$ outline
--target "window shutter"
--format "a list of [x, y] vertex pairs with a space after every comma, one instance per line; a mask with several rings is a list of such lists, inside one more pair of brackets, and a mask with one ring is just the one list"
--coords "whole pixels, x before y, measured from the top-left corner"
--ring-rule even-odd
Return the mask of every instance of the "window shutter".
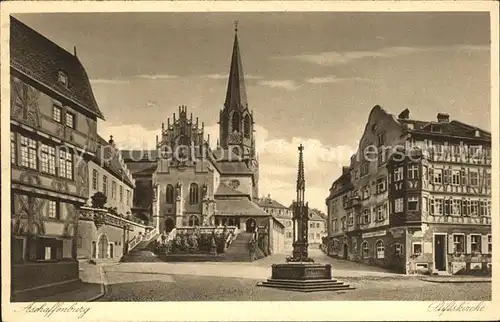
[[481, 253], [483, 254], [487, 254], [488, 252], [488, 236], [486, 235], [482, 235], [481, 238]]
[[428, 181], [432, 183], [434, 183], [434, 170], [431, 166], [428, 170]]
[[472, 235], [468, 234], [466, 236], [466, 254], [471, 254], [472, 250], [471, 252], [471, 236]]
[[454, 250], [453, 235], [449, 234], [451, 235], [448, 235], [448, 244], [447, 246], [448, 250], [448, 254], [453, 254]]

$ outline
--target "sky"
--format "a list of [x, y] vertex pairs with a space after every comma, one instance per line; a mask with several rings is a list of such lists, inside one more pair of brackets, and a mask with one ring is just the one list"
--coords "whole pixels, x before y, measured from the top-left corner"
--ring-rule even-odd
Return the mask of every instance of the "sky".
[[256, 142], [260, 165], [259, 193], [289, 205], [294, 198], [299, 144], [305, 145], [306, 198], [312, 206], [326, 211], [325, 199], [332, 183], [340, 174], [361, 138], [370, 111], [376, 104], [395, 115], [408, 107], [412, 119], [435, 120], [438, 112], [449, 113], [451, 118], [490, 130], [490, 29], [488, 13], [362, 13], [324, 12], [262, 13], [91, 13], [21, 14], [14, 16], [69, 51], [74, 47], [89, 76], [96, 99], [105, 117], [98, 125], [98, 132], [107, 139], [111, 134], [121, 149], [153, 148], [162, 123], [178, 111], [178, 106], [186, 105], [190, 113], [202, 120], [214, 146], [218, 135], [218, 119], [225, 97], [234, 32], [234, 20], [239, 22], [238, 35], [247, 90], [249, 108], [253, 110], [256, 129]]

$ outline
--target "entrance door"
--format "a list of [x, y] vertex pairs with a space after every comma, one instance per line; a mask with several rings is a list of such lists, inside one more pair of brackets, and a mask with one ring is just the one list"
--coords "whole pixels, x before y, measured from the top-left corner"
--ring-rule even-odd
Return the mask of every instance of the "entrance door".
[[434, 257], [435, 269], [439, 271], [445, 271], [446, 269], [446, 264], [445, 259], [446, 261], [445, 240], [445, 235], [435, 235], [434, 238]]
[[108, 258], [108, 239], [106, 235], [104, 234], [103, 233], [99, 239], [98, 245], [99, 249], [98, 258], [102, 259], [104, 258]]
[[254, 233], [256, 229], [256, 221], [254, 219], [250, 218], [246, 220], [246, 232], [249, 233]]
[[174, 226], [174, 222], [172, 218], [167, 218], [165, 222], [165, 229], [167, 233], [170, 233], [173, 229], [175, 225]]
[[348, 258], [348, 246], [349, 245], [345, 244], [343, 246], [343, 258], [346, 259]]

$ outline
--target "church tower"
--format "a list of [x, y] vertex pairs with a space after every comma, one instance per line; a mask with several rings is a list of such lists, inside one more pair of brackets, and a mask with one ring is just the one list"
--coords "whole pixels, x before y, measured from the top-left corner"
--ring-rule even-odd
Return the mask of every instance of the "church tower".
[[236, 21], [235, 26], [235, 33], [226, 95], [224, 106], [220, 113], [219, 128], [220, 126], [220, 137], [219, 142], [222, 149], [232, 151], [228, 155], [233, 157], [237, 160], [244, 161], [254, 174], [254, 188], [253, 197], [258, 199], [258, 163], [255, 149], [254, 126], [253, 112], [248, 107], [244, 75], [238, 39], [238, 26]]

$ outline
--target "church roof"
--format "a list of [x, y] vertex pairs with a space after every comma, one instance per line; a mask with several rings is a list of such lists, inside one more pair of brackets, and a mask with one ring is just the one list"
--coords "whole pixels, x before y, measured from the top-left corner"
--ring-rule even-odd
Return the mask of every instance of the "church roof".
[[240, 157], [233, 152], [229, 149], [225, 149], [220, 147], [219, 148], [213, 151], [213, 154], [217, 160], [222, 161], [235, 161], [240, 160]]
[[248, 194], [240, 191], [229, 186], [222, 182], [223, 183], [220, 183], [215, 193], [215, 196], [244, 196], [248, 197]]
[[246, 162], [240, 161], [222, 161], [217, 163], [217, 166], [221, 174], [247, 174], [251, 175], [253, 173], [252, 172], [245, 163]]
[[269, 217], [270, 215], [263, 211], [259, 206], [248, 199], [243, 197], [239, 198], [231, 199], [215, 199], [216, 207], [216, 215], [223, 216], [237, 216], [260, 217]]
[[158, 154], [157, 150], [122, 150], [119, 152], [123, 155], [122, 156], [125, 161], [156, 161]]
[[236, 30], [233, 47], [229, 76], [227, 91], [224, 107], [228, 108], [234, 106], [238, 106], [242, 108], [247, 108], [247, 101], [246, 90], [244, 80], [244, 76], [240, 52], [238, 40], [237, 30]]
[[[71, 54], [50, 40], [13, 17], [10, 17], [10, 44], [11, 52], [10, 56], [11, 66], [22, 73], [75, 102], [85, 110], [102, 119], [104, 118], [95, 99], [88, 76], [83, 66], [75, 54]], [[68, 84], [64, 85], [58, 82], [59, 72], [64, 72], [68, 78]]]

